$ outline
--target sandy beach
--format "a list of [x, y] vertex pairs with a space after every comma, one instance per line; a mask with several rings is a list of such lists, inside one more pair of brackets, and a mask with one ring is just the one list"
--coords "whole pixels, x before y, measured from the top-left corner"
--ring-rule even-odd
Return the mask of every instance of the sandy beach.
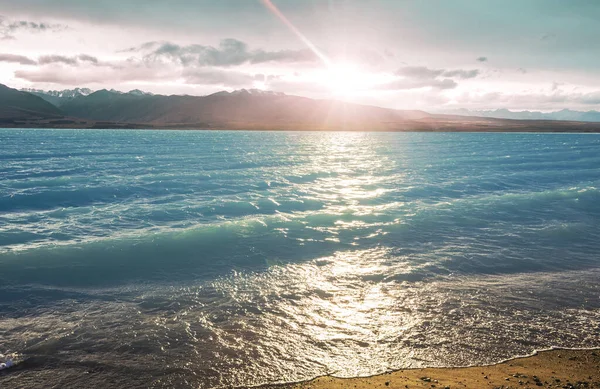
[[385, 387], [390, 388], [501, 388], [506, 389], [515, 388], [600, 388], [600, 350], [552, 350], [540, 352], [534, 356], [514, 359], [494, 365], [459, 368], [432, 368], [401, 370], [372, 377], [358, 378], [347, 378], [321, 377], [314, 380], [296, 384], [279, 386], [279, 388], [310, 389], [328, 388], [333, 389], [351, 388], [364, 389]]

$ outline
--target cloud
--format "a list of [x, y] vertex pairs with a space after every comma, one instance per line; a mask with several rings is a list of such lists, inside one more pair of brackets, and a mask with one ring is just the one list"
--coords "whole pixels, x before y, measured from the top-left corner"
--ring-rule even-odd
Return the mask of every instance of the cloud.
[[[72, 86], [79, 86], [87, 84], [102, 84], [132, 82], [173, 82], [183, 79], [186, 84], [193, 85], [221, 85], [225, 87], [233, 87], [252, 86], [255, 81], [265, 82], [274, 79], [272, 75], [254, 74], [233, 70], [223, 70], [219, 68], [188, 68], [176, 67], [166, 64], [150, 64], [133, 60], [109, 63], [97, 62], [95, 57], [86, 58], [82, 55], [74, 57], [56, 56], [40, 56], [40, 66], [33, 69], [19, 69], [14, 74], [16, 78], [36, 83], [48, 83]], [[75, 72], [73, 66], [78, 66]]]
[[62, 31], [68, 28], [68, 26], [61, 24], [53, 24], [41, 22], [40, 23], [22, 20], [18, 21], [12, 21], [0, 16], [0, 39], [5, 40], [15, 39], [14, 34], [20, 31], [24, 31], [37, 33], [42, 32], [55, 32]]
[[438, 77], [458, 78], [463, 79], [476, 78], [479, 74], [479, 70], [475, 69], [469, 70], [458, 69], [452, 70], [436, 69], [432, 69], [422, 66], [409, 66], [398, 69], [395, 74], [401, 76], [418, 79], [434, 79]]
[[312, 81], [295, 81], [283, 79], [276, 78], [269, 81], [268, 88], [276, 92], [281, 92], [289, 94], [296, 94], [294, 93], [302, 94], [306, 93], [323, 94], [327, 94], [331, 93], [330, 88], [323, 84]]
[[373, 89], [390, 90], [402, 90], [415, 89], [429, 87], [437, 89], [453, 89], [458, 85], [455, 81], [448, 78], [444, 79], [414, 79], [406, 78], [404, 79], [396, 80], [386, 84], [381, 85]]
[[488, 60], [488, 58], [484, 56], [481, 56], [476, 59], [479, 62], [487, 62]]
[[[96, 57], [85, 54], [70, 57], [59, 55], [43, 55], [39, 57], [37, 61], [26, 56], [11, 54], [0, 54], [0, 62], [4, 62], [17, 63], [23, 65], [46, 65], [60, 63], [72, 66], [77, 66], [83, 63], [88, 63], [96, 65], [102, 65]], [[112, 66], [112, 64], [104, 63], [107, 66]]]
[[593, 106], [600, 104], [600, 91], [593, 91], [584, 93], [570, 92], [572, 93], [565, 92], [557, 88], [558, 84], [554, 83], [549, 93], [529, 93], [525, 92], [517, 93], [508, 93], [493, 91], [482, 93], [465, 93], [454, 98], [454, 105], [465, 107], [475, 107], [485, 109], [494, 109], [501, 107], [512, 109], [562, 109], [567, 105], [573, 107], [577, 107], [588, 110]]
[[557, 91], [562, 84], [563, 86], [563, 83], [553, 82], [552, 85], [551, 90], [553, 91]]
[[429, 69], [429, 68], [422, 66], [407, 66], [400, 69], [396, 71], [396, 75], [412, 78], [419, 79], [433, 79], [439, 76], [441, 76], [444, 70]]
[[402, 77], [389, 83], [380, 86], [381, 89], [390, 90], [404, 90], [430, 87], [431, 88], [443, 90], [456, 88], [458, 85], [454, 79], [468, 79], [477, 77], [480, 71], [476, 69], [469, 70], [459, 69], [445, 70], [447, 69], [433, 69], [422, 66], [406, 66], [396, 70], [395, 75]]
[[225, 71], [217, 69], [187, 69], [183, 71], [182, 75], [186, 83], [190, 84], [207, 85], [220, 85], [237, 87], [239, 86], [250, 85], [255, 81], [260, 81], [264, 80], [264, 75], [254, 75], [237, 71]]
[[442, 75], [446, 77], [465, 79], [467, 79], [474, 78], [478, 76], [480, 72], [476, 69], [468, 70], [457, 69], [459, 70], [455, 70], [445, 71]]
[[59, 25], [55, 25], [44, 23], [39, 23], [24, 21], [14, 22], [10, 23], [6, 26], [9, 31], [23, 30], [36, 31], [42, 32], [50, 30], [56, 30], [62, 27]]
[[69, 57], [58, 55], [45, 55], [40, 57], [39, 56], [38, 63], [41, 65], [56, 63], [62, 63], [70, 65], [74, 65], [77, 64], [77, 58], [73, 57]]
[[552, 40], [556, 38], [556, 35], [552, 33], [546, 33], [548, 34], [543, 34], [540, 38], [540, 40], [544, 41], [548, 41]]
[[[219, 50], [202, 46], [180, 46], [162, 42], [150, 42], [139, 47], [128, 49], [127, 52], [142, 51], [142, 53], [122, 60], [105, 61], [87, 54], [71, 56], [56, 54], [42, 55], [36, 60], [21, 56], [9, 55], [0, 56], [0, 61], [7, 61], [30, 65], [39, 65], [33, 69], [17, 69], [14, 77], [31, 82], [50, 83], [63, 85], [102, 84], [139, 81], [144, 82], [173, 82], [181, 80], [190, 85], [222, 85], [226, 87], [252, 86], [256, 82], [266, 83], [275, 79], [276, 76], [260, 74], [236, 69], [222, 69], [229, 64], [246, 63], [259, 63], [272, 61], [295, 60], [300, 52], [290, 51], [269, 52], [260, 50], [249, 51], [243, 41], [227, 40], [221, 43]], [[150, 54], [158, 57], [171, 56], [177, 57], [177, 62], [147, 59]], [[192, 58], [188, 60], [185, 56], [189, 54]], [[152, 51], [146, 55], [143, 51]]]
[[99, 64], [99, 60], [95, 57], [85, 54], [81, 54], [77, 56], [70, 57], [59, 55], [45, 55], [39, 57], [38, 62], [40, 65], [44, 65], [56, 63], [61, 63], [74, 66], [78, 65], [82, 62], [86, 62], [94, 64]]
[[195, 44], [183, 46], [168, 42], [148, 42], [138, 47], [124, 50], [128, 52], [147, 52], [144, 56], [144, 60], [151, 62], [166, 60], [177, 62], [184, 66], [208, 66], [225, 67], [239, 65], [246, 63], [256, 64], [270, 62], [290, 63], [305, 62], [316, 62], [318, 59], [314, 53], [308, 49], [294, 50], [266, 51], [261, 49], [249, 50], [247, 43], [234, 39], [223, 39], [217, 48], [210, 46]]
[[138, 81], [148, 82], [155, 81], [173, 81], [179, 78], [180, 74], [169, 69], [146, 66], [132, 63], [121, 66], [82, 66], [75, 71], [66, 63], [56, 62], [45, 66], [29, 70], [19, 70], [15, 71], [14, 76], [20, 79], [36, 83], [48, 83], [72, 86], [79, 86], [87, 84], [95, 84], [118, 83]]
[[122, 50], [117, 51], [118, 53], [135, 52], [150, 50], [161, 44], [160, 42], [154, 41], [150, 41], [152, 42], [147, 42], [140, 45], [141, 46], [132, 47]]
[[17, 64], [26, 65], [35, 65], [37, 62], [27, 57], [19, 55], [9, 54], [0, 54], [0, 62], [19, 63]]
[[595, 105], [600, 104], [600, 91], [595, 91], [597, 92], [588, 93], [581, 95], [577, 100], [583, 104], [591, 105]]
[[97, 64], [99, 63], [98, 59], [96, 57], [85, 54], [81, 54], [77, 57], [80, 61], [89, 62]]

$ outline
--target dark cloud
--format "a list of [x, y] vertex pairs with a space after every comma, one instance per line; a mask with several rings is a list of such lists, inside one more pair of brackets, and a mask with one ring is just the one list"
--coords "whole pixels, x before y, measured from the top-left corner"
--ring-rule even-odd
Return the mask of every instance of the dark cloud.
[[139, 47], [127, 49], [128, 52], [148, 52], [144, 56], [145, 61], [155, 61], [168, 60], [180, 63], [184, 66], [210, 66], [223, 67], [239, 65], [247, 63], [285, 62], [289, 63], [304, 62], [314, 62], [318, 60], [315, 54], [308, 49], [294, 50], [266, 51], [261, 49], [249, 50], [247, 43], [234, 39], [225, 39], [220, 42], [218, 48], [196, 44], [183, 46], [168, 42], [149, 42]]
[[40, 23], [28, 21], [19, 21], [9, 20], [1, 16], [0, 17], [0, 39], [4, 40], [15, 39], [14, 34], [20, 31], [37, 32], [45, 32], [49, 31], [54, 32], [65, 30], [68, 26], [61, 24]]
[[481, 56], [476, 59], [479, 62], [487, 62], [488, 60], [488, 58], [484, 56]]
[[10, 31], [22, 30], [41, 31], [41, 32], [45, 31], [59, 28], [58, 25], [53, 25], [45, 23], [39, 23], [24, 21], [19, 21], [17, 22], [13, 22], [6, 25], [6, 28]]
[[464, 70], [461, 69], [457, 70], [453, 70], [445, 71], [442, 75], [446, 77], [465, 79], [476, 78], [479, 74], [479, 70], [475, 69], [469, 70]]
[[99, 61], [96, 57], [84, 54], [82, 54], [78, 56], [78, 59], [81, 61], [95, 63], [93, 64], [98, 64], [99, 62]]
[[76, 57], [69, 57], [58, 55], [46, 55], [39, 57], [38, 62], [42, 66], [43, 65], [55, 63], [62, 63], [70, 65], [76, 65], [78, 62]]
[[35, 65], [37, 62], [27, 57], [19, 55], [9, 54], [0, 54], [0, 62], [19, 63], [17, 64], [26, 65]]

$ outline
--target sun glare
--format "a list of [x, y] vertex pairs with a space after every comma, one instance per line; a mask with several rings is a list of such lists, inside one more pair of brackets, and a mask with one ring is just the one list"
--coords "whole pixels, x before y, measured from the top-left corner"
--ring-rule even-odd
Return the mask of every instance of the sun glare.
[[364, 89], [368, 89], [370, 82], [368, 75], [360, 71], [358, 67], [352, 64], [335, 64], [328, 67], [329, 68], [325, 71], [323, 83], [329, 88], [334, 95], [343, 97], [353, 95]]
[[253, 88], [261, 90], [267, 90], [268, 88], [266, 82], [262, 81], [254, 81], [253, 84]]
[[339, 98], [356, 96], [365, 93], [373, 91], [378, 85], [382, 84], [388, 80], [385, 74], [377, 73], [372, 73], [357, 66], [351, 63], [336, 63], [329, 66], [317, 75], [318, 81], [331, 91], [332, 95]]

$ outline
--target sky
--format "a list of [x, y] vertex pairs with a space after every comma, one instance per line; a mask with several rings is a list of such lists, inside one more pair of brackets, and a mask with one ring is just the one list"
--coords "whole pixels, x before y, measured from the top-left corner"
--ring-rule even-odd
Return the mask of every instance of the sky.
[[551, 110], [600, 110], [600, 2], [592, 0], [305, 0], [112, 0], [0, 0], [0, 83], [16, 88], [58, 90], [85, 87], [92, 89], [142, 90], [162, 94], [204, 95], [223, 90], [256, 88], [315, 98], [334, 99], [393, 108], [439, 111], [461, 108], [474, 109]]

